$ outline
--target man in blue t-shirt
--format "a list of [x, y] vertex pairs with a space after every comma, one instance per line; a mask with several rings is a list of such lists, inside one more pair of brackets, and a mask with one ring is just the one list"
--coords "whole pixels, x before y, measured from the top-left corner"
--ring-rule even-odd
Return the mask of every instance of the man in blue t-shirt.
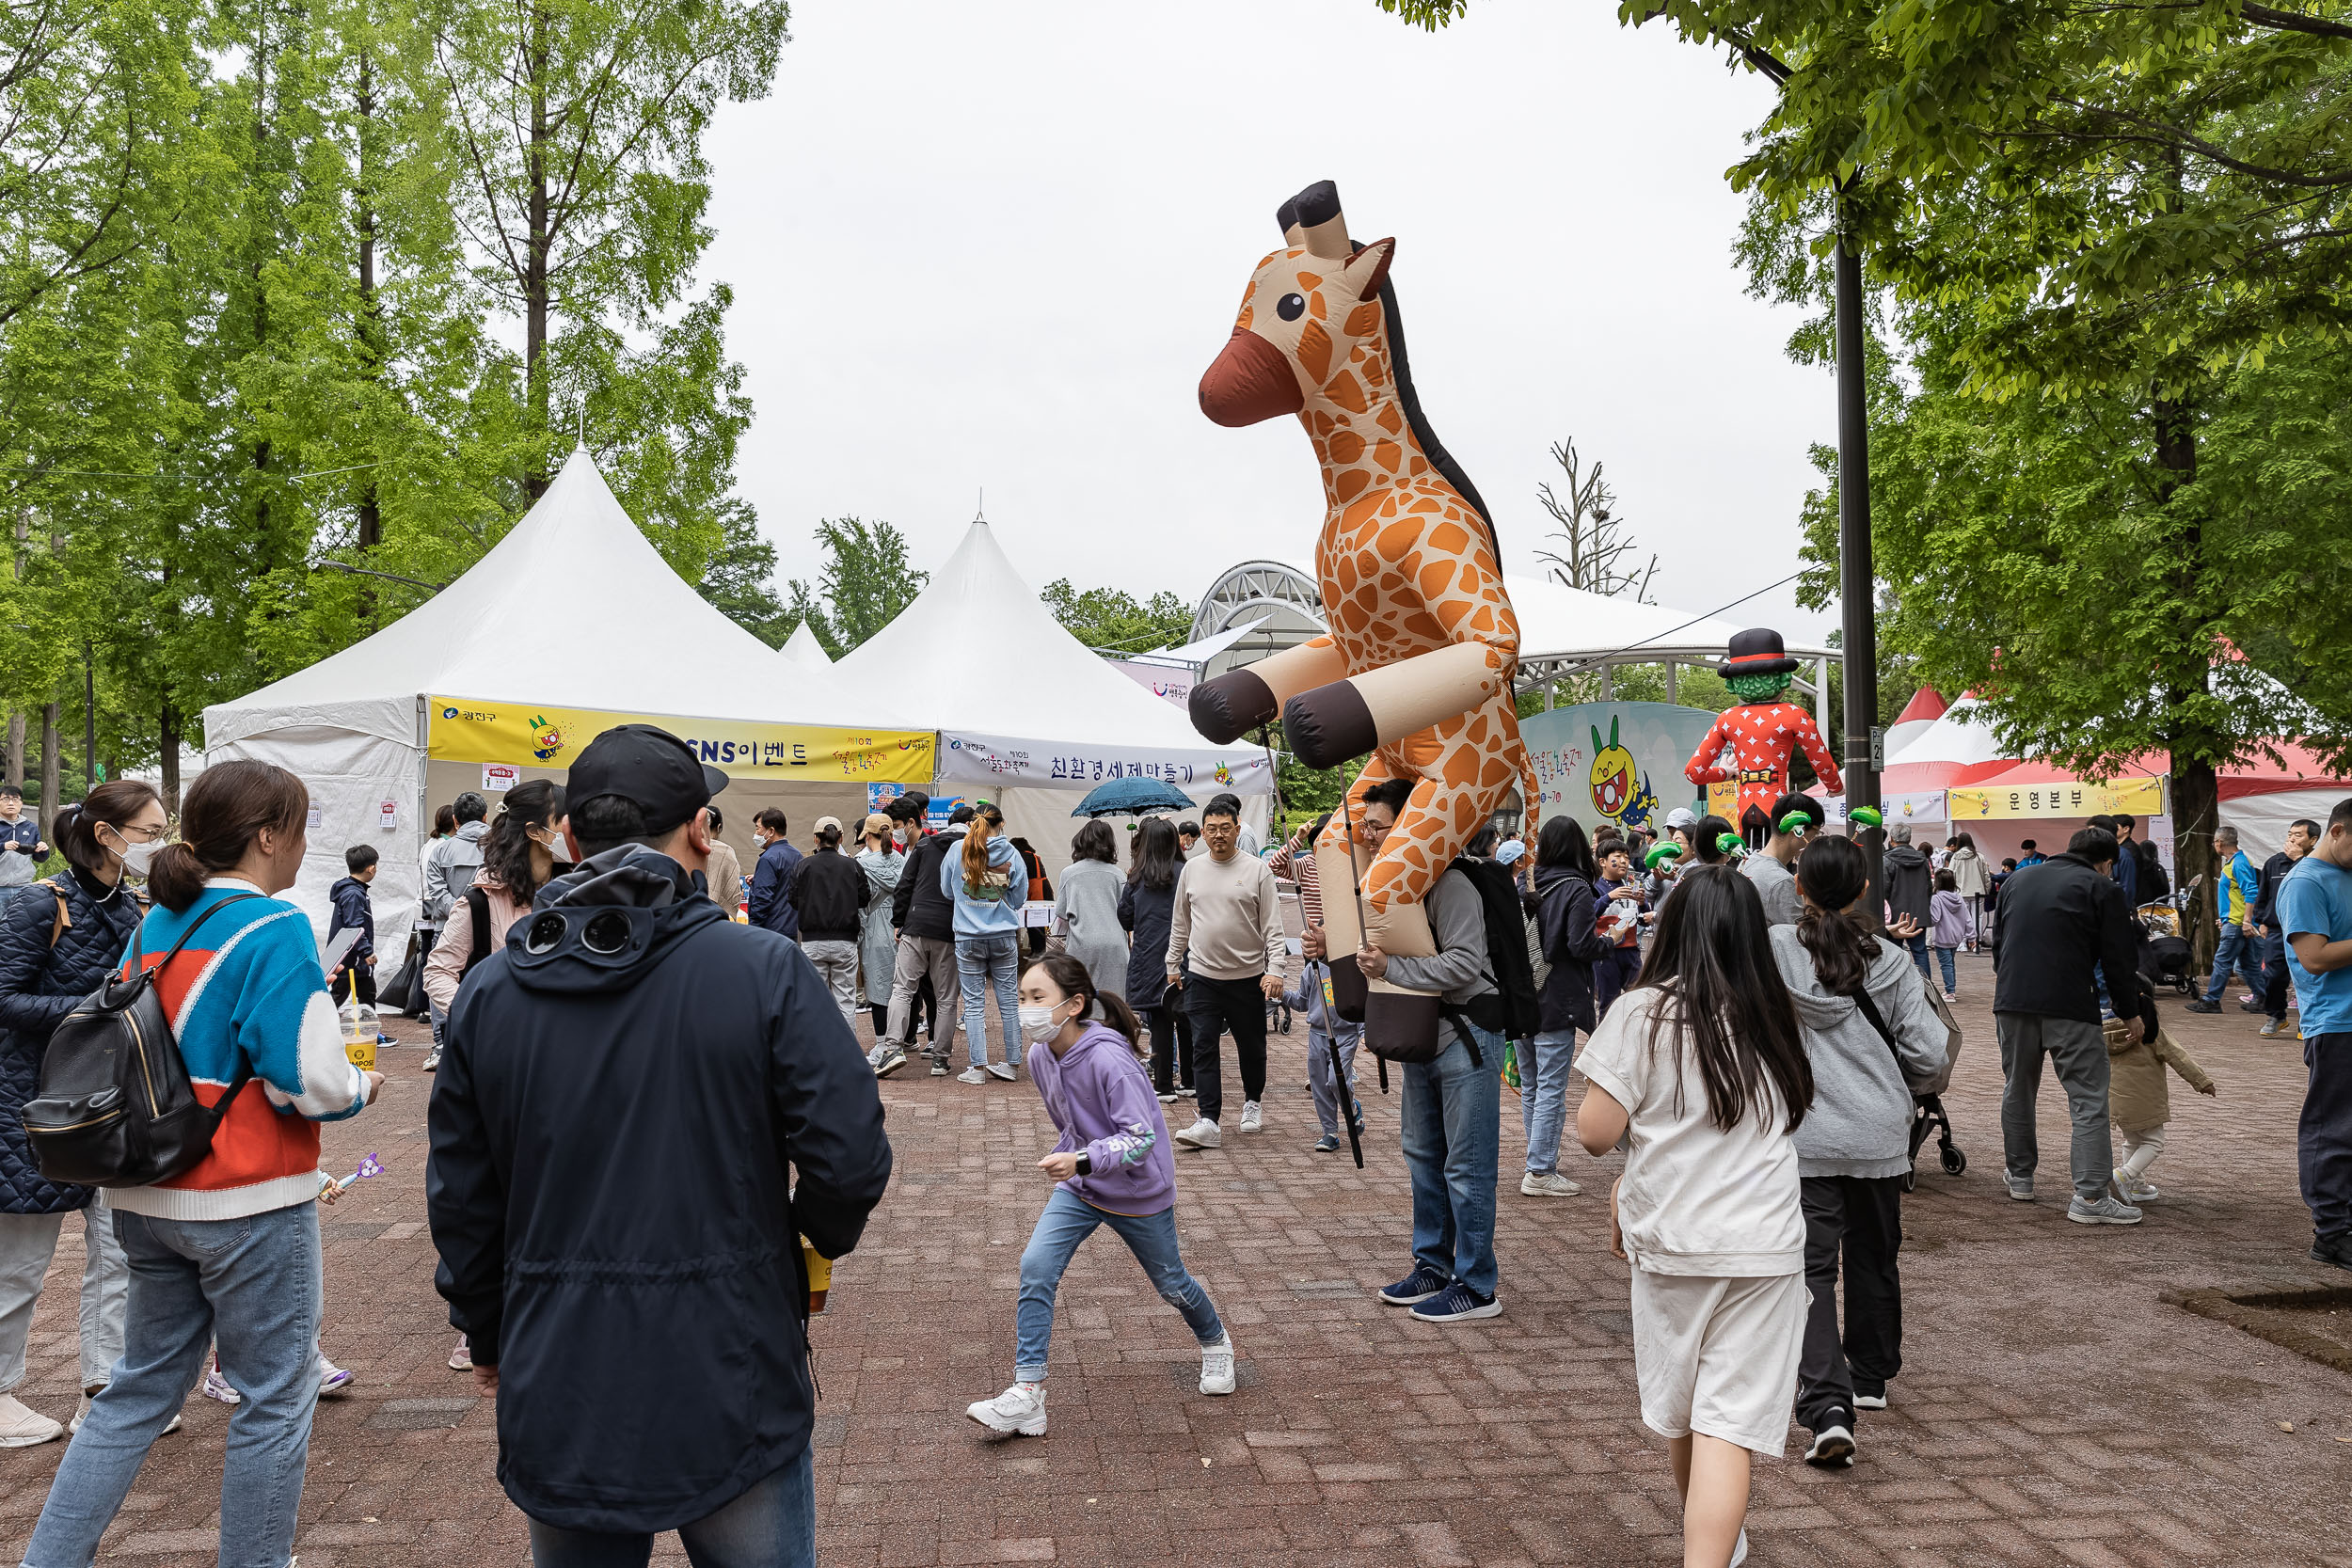
[[2311, 1258], [2352, 1272], [2352, 798], [2334, 807], [2318, 845], [2290, 871], [2280, 884], [2276, 905], [2298, 996], [2309, 1081], [2298, 1130], [2298, 1164], [2302, 1195], [2312, 1213], [2315, 1234]]

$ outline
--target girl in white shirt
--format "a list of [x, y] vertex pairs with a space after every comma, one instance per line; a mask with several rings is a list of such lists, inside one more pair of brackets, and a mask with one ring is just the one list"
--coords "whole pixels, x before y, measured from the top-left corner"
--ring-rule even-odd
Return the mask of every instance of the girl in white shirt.
[[1655, 942], [1636, 985], [1613, 1007], [1574, 1067], [1590, 1084], [1578, 1116], [1578, 1138], [1596, 1157], [1625, 1142], [1627, 1165], [1612, 1192], [1612, 1253], [1632, 1263], [1631, 1305], [1643, 1420], [1669, 1440], [1676, 1478], [1684, 1498], [1685, 1568], [1724, 1568], [1743, 1561], [1751, 1453], [1782, 1454], [1790, 1419], [1807, 1308], [1798, 1160], [1792, 1137], [1814, 1090], [1795, 1007], [1772, 955], [1767, 919], [1754, 885], [1728, 864], [1692, 866], [1661, 911]]

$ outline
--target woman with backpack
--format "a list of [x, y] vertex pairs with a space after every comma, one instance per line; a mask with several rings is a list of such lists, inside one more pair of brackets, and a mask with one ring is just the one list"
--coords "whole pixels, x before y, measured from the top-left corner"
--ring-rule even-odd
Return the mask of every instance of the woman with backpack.
[[1166, 982], [1165, 964], [1171, 933], [1175, 885], [1184, 861], [1175, 826], [1164, 817], [1146, 817], [1139, 822], [1131, 845], [1130, 864], [1118, 907], [1119, 922], [1131, 938], [1124, 996], [1150, 1030], [1152, 1073], [1157, 1097], [1165, 1104], [1193, 1091], [1188, 1025]]
[[119, 960], [141, 916], [136, 898], [123, 879], [127, 864], [142, 870], [166, 829], [166, 813], [154, 790], [141, 782], [116, 780], [95, 786], [80, 803], [63, 808], [51, 830], [68, 869], [25, 888], [0, 916], [0, 1447], [24, 1447], [54, 1440], [68, 1427], [24, 1405], [12, 1393], [24, 1378], [28, 1330], [67, 1212], [84, 1212], [85, 1257], [79, 1315], [82, 1401], [72, 1421], [77, 1428], [94, 1394], [105, 1385], [122, 1347], [128, 1271], [103, 1190], [50, 1181], [40, 1175], [24, 1131], [22, 1108], [37, 1092], [41, 1063], [53, 1028], [89, 995]]
[[1531, 1060], [1521, 1063], [1522, 1114], [1527, 1144], [1521, 1195], [1533, 1196], [1567, 1196], [1581, 1192], [1578, 1183], [1557, 1172], [1559, 1144], [1565, 1119], [1565, 1097], [1579, 1027], [1589, 1036], [1596, 1025], [1593, 964], [1611, 956], [1614, 942], [1597, 931], [1595, 885], [1599, 875], [1582, 828], [1563, 813], [1546, 819], [1538, 835], [1534, 879], [1540, 953], [1550, 967], [1538, 997], [1538, 1032], [1533, 1037]]
[[[1819, 1466], [1842, 1467], [1852, 1464], [1857, 1409], [1882, 1409], [1900, 1364], [1901, 1309], [1899, 1267], [1901, 1180], [1910, 1168], [1914, 1104], [1909, 1081], [1933, 1072], [1944, 1064], [1947, 1036], [1905, 946], [1869, 935], [1865, 852], [1846, 838], [1820, 834], [1810, 839], [1795, 870], [1802, 909], [1799, 924], [1771, 929], [1774, 962], [1795, 1003], [1814, 1086], [1813, 1105], [1796, 1132], [1809, 1304], [1799, 1376], [1795, 1417], [1815, 1437], [1804, 1458]], [[1841, 1253], [1844, 1277], [1843, 1334], [1838, 1303]]]
[[152, 1443], [170, 1424], [203, 1369], [208, 1343], [216, 1334], [222, 1371], [244, 1397], [232, 1416], [222, 1486], [220, 1560], [279, 1564], [291, 1559], [316, 1395], [322, 1260], [316, 1201], [321, 1190], [317, 1121], [354, 1117], [374, 1098], [383, 1079], [349, 1062], [308, 916], [276, 895], [294, 886], [305, 851], [309, 792], [292, 773], [260, 761], [236, 760], [209, 767], [186, 792], [180, 841], [154, 851], [147, 887], [153, 901], [121, 973], [150, 973], [188, 1082], [221, 1110], [203, 1156], [177, 1175], [108, 1192], [131, 1273], [123, 1354], [64, 1456], [24, 1556], [37, 1564], [87, 1564], [124, 1500]]

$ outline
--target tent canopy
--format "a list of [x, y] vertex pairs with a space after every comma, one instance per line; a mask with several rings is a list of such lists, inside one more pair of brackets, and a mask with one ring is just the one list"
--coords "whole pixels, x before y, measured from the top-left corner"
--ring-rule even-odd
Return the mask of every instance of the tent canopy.
[[794, 661], [821, 668], [830, 667], [833, 660], [804, 619], [796, 627], [780, 650], [784, 657]]

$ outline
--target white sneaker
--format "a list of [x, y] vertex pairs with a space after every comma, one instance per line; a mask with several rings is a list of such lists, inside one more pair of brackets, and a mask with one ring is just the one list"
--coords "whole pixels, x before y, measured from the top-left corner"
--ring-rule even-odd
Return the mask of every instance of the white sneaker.
[[2120, 1167], [2113, 1171], [2113, 1182], [2125, 1203], [2132, 1205], [2143, 1204], [2160, 1198], [2160, 1190], [2152, 1183], [2130, 1176]]
[[1733, 1552], [1728, 1564], [1728, 1568], [1741, 1568], [1748, 1557], [1748, 1538], [1743, 1526], [1737, 1537]]
[[1220, 1148], [1222, 1135], [1216, 1123], [1202, 1117], [1190, 1126], [1173, 1133], [1173, 1140], [1178, 1146], [1198, 1149]]
[[1202, 1347], [1202, 1361], [1199, 1389], [1201, 1394], [1209, 1396], [1232, 1395], [1236, 1386], [1234, 1348], [1229, 1332], [1217, 1344]]
[[12, 1395], [0, 1395], [0, 1448], [23, 1448], [35, 1446], [54, 1440], [64, 1434], [66, 1429], [63, 1425], [25, 1406]]
[[1523, 1196], [1546, 1197], [1578, 1196], [1581, 1190], [1580, 1184], [1556, 1173], [1543, 1173], [1528, 1172], [1523, 1177], [1519, 1191]]
[[[94, 1395], [86, 1391], [80, 1398], [75, 1414], [69, 1422], [67, 1428], [69, 1434], [77, 1434], [92, 1407]], [[183, 1415], [176, 1413], [162, 1433], [168, 1434], [181, 1431], [183, 1425]]]
[[999, 1433], [1043, 1436], [1048, 1427], [1043, 1384], [1016, 1384], [998, 1396], [967, 1406], [966, 1416]]
[[986, 1084], [989, 1080], [989, 1075], [979, 1068], [973, 1067], [957, 1075], [957, 1081], [966, 1085], [977, 1085]]
[[1016, 1066], [1001, 1062], [988, 1064], [986, 1070], [988, 1074], [999, 1080], [1008, 1082], [1014, 1081], [1019, 1074]]
[[224, 1378], [216, 1359], [210, 1363], [200, 1386], [202, 1393], [207, 1397], [232, 1406], [242, 1403], [242, 1393]]
[[1254, 1101], [1245, 1101], [1239, 1130], [1246, 1133], [1253, 1133], [1262, 1130], [1263, 1113], [1261, 1102]]

